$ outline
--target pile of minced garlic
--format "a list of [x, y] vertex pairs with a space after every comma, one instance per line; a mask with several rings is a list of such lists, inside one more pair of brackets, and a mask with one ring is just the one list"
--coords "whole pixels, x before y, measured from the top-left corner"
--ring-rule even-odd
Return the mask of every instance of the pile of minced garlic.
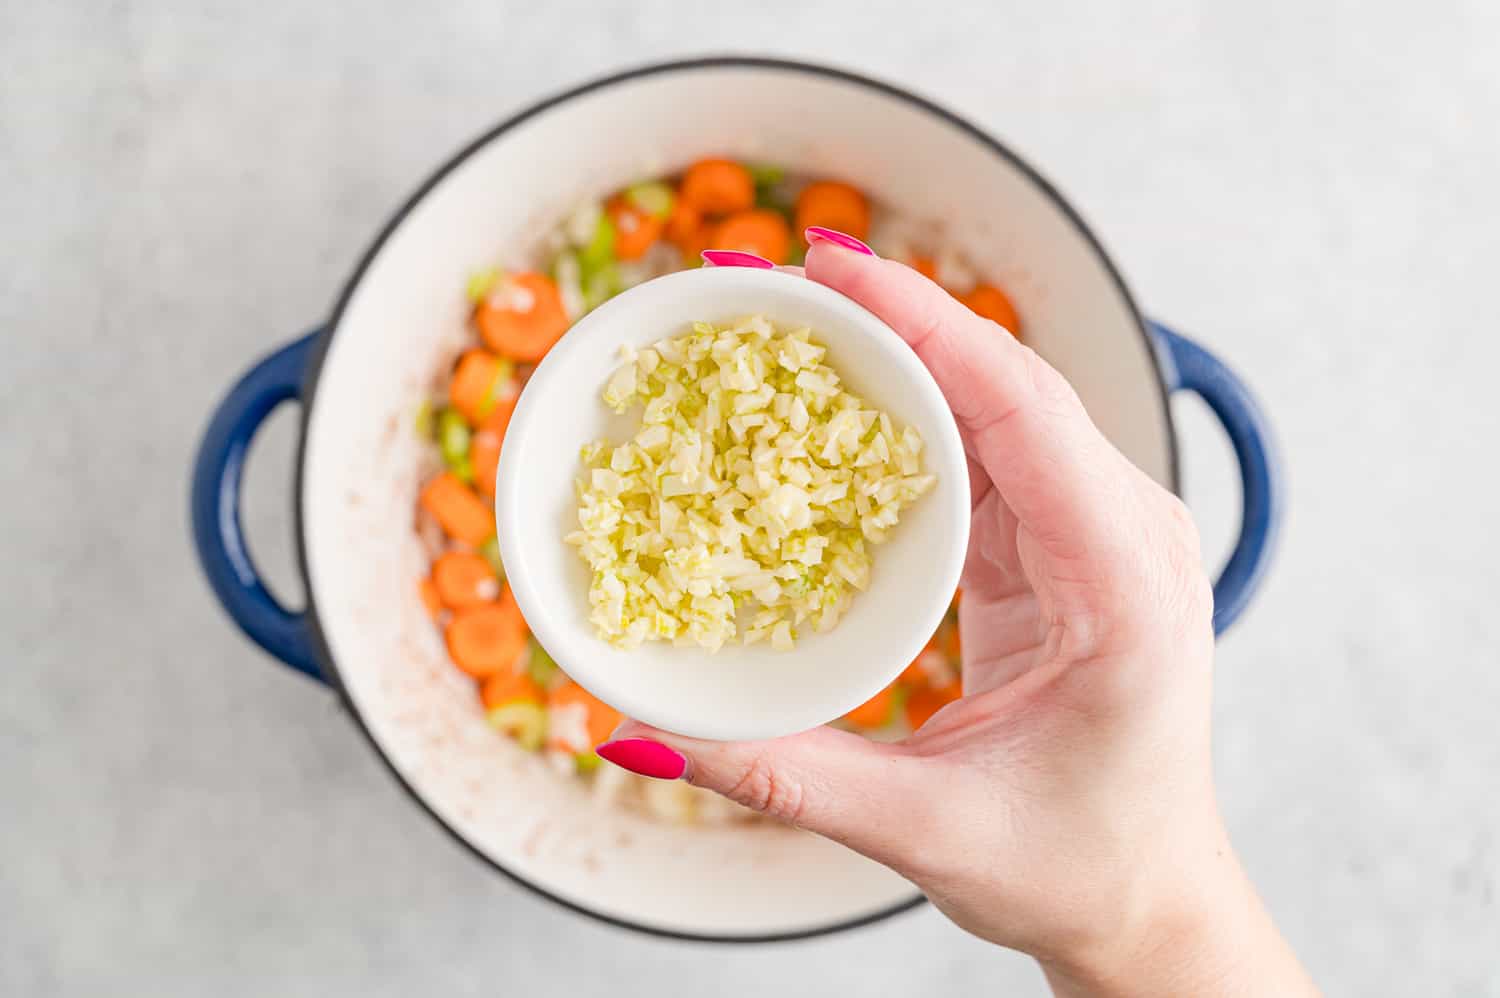
[[922, 439], [912, 427], [895, 428], [889, 418], [844, 389], [806, 327], [782, 333], [758, 315], [723, 327], [697, 322], [689, 335], [663, 340], [641, 351], [627, 350], [602, 399], [618, 413], [642, 407], [641, 426], [631, 439], [616, 446], [601, 440], [581, 449], [582, 471], [577, 483], [579, 529], [565, 537], [592, 569], [590, 619], [603, 639], [627, 649], [649, 639], [716, 650], [739, 635], [745, 645], [766, 639], [778, 650], [792, 649], [800, 627], [830, 630], [870, 579], [870, 545], [882, 542], [904, 508], [934, 486], [935, 476], [921, 474]]

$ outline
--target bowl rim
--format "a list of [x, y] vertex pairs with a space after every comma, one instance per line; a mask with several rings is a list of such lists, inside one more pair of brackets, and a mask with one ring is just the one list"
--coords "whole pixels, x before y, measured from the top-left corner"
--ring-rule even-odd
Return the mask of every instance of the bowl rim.
[[[711, 291], [720, 296], [750, 289], [759, 300], [778, 302], [766, 310], [780, 330], [791, 328], [773, 315], [776, 308], [821, 307], [859, 344], [842, 348], [884, 358], [879, 366], [890, 378], [883, 393], [862, 390], [864, 396], [903, 400], [901, 423], [932, 421], [923, 449], [928, 471], [938, 476], [939, 486], [920, 502], [934, 504], [944, 515], [931, 518], [940, 531], [926, 547], [911, 549], [942, 573], [937, 587], [908, 601], [912, 625], [881, 634], [882, 622], [855, 627], [855, 632], [874, 630], [881, 651], [851, 676], [845, 699], [835, 712], [771, 712], [752, 723], [718, 717], [709, 722], [675, 704], [653, 701], [603, 663], [600, 639], [575, 606], [559, 609], [538, 593], [522, 555], [533, 548], [526, 537], [544, 538], [549, 533], [523, 530], [525, 518], [537, 516], [517, 450], [501, 456], [495, 490], [496, 516], [502, 559], [521, 568], [511, 581], [514, 593], [538, 639], [559, 660], [580, 666], [569, 674], [590, 692], [640, 721], [687, 736], [710, 740], [759, 740], [788, 736], [837, 719], [883, 689], [915, 657], [950, 607], [950, 593], [958, 586], [970, 534], [968, 474], [960, 430], [938, 383], [896, 331], [860, 304], [820, 284], [780, 271], [738, 267], [710, 267], [673, 272], [628, 289], [583, 318], [539, 365], [530, 382], [542, 385], [542, 393], [523, 392], [506, 432], [525, 450], [527, 433], [547, 433], [546, 410], [552, 390], [568, 391], [568, 398], [602, 407], [597, 383], [577, 392], [574, 359], [599, 357], [602, 338], [612, 344], [622, 316], [634, 309], [677, 314], [654, 335], [678, 335], [688, 323], [703, 317], [682, 308], [682, 295]], [[899, 573], [877, 567], [870, 588], [891, 590]], [[569, 481], [578, 475], [577, 459], [570, 450]], [[754, 656], [776, 655], [764, 644], [751, 651]], [[877, 686], [874, 666], [883, 664], [885, 676]], [[547, 435], [545, 450], [555, 450], [558, 440]], [[555, 485], [550, 469], [544, 480]], [[611, 369], [619, 363], [610, 351]], [[588, 441], [560, 441], [578, 446]]]
[[[1116, 287], [1150, 356], [1158, 392], [1164, 401], [1168, 398], [1166, 361], [1125, 280], [1097, 236], [1055, 185], [1005, 144], [965, 118], [904, 87], [843, 68], [808, 61], [756, 55], [720, 54], [665, 60], [604, 74], [537, 100], [486, 129], [445, 158], [390, 214], [360, 257], [338, 293], [328, 320], [316, 334], [303, 373], [293, 495], [297, 566], [304, 585], [307, 622], [322, 674], [396, 783], [448, 836], [480, 861], [532, 895], [594, 921], [655, 937], [702, 943], [769, 943], [811, 939], [868, 926], [926, 904], [926, 897], [916, 890], [908, 899], [849, 918], [787, 931], [748, 933], [697, 932], [666, 928], [598, 911], [557, 894], [497, 862], [440, 817], [383, 750], [347, 689], [321, 625], [316, 595], [310, 582], [304, 501], [308, 431], [323, 364], [352, 297], [374, 260], [399, 226], [441, 181], [479, 150], [521, 124], [557, 106], [622, 83], [672, 73], [724, 68], [799, 73], [856, 85], [880, 96], [897, 99], [960, 130], [1029, 180], [1073, 226]], [[1169, 405], [1162, 404], [1170, 488], [1180, 493], [1180, 450]]]

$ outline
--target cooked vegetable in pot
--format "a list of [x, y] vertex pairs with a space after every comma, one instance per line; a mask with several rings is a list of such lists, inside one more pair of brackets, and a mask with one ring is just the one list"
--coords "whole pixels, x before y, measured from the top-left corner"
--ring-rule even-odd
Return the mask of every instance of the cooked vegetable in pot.
[[[470, 303], [473, 344], [455, 359], [446, 383], [417, 416], [418, 432], [431, 442], [435, 472], [419, 490], [417, 526], [431, 553], [428, 573], [418, 581], [419, 596], [442, 634], [453, 666], [475, 680], [476, 704], [498, 733], [553, 761], [564, 776], [584, 780], [601, 796], [672, 821], [748, 820], [749, 813], [683, 783], [657, 784], [602, 764], [592, 749], [618, 725], [621, 715], [573, 682], [531, 635], [505, 583], [491, 507], [496, 470], [510, 416], [531, 369], [580, 317], [621, 291], [667, 272], [698, 266], [703, 248], [749, 251], [780, 264], [800, 263], [806, 247], [801, 232], [815, 224], [866, 239], [884, 256], [903, 260], [941, 284], [977, 313], [1019, 336], [1022, 322], [1002, 289], [977, 280], [967, 261], [935, 237], [923, 237], [856, 187], [833, 178], [792, 178], [777, 166], [711, 158], [693, 163], [679, 176], [646, 179], [576, 208], [550, 233], [531, 270], [510, 271], [489, 267], [472, 274], [460, 289]], [[837, 722], [877, 738], [900, 738], [960, 696], [960, 649], [955, 602], [927, 647], [890, 686]], [[774, 624], [763, 637], [776, 641]]]

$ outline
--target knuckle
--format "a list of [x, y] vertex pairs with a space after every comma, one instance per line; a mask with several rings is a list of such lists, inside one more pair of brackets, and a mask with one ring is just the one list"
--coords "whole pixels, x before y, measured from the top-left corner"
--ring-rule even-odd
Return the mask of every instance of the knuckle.
[[790, 824], [797, 824], [803, 813], [805, 796], [801, 783], [777, 772], [764, 756], [756, 755], [751, 761], [740, 778], [725, 794], [728, 798], [749, 809]]
[[1048, 411], [1056, 413], [1070, 411], [1076, 407], [1081, 409], [1081, 402], [1074, 388], [1060, 372], [1049, 364], [1032, 349], [1022, 345], [1022, 355], [1029, 383], [1039, 403]]

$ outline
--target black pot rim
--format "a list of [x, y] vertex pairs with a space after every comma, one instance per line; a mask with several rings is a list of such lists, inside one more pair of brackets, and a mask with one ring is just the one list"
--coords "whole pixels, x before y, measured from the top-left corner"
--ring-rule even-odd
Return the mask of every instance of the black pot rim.
[[[496, 862], [440, 817], [385, 754], [346, 689], [321, 625], [308, 567], [302, 504], [304, 465], [308, 426], [323, 362], [352, 295], [374, 259], [394, 231], [440, 181], [482, 147], [528, 119], [578, 97], [630, 80], [676, 72], [729, 67], [803, 73], [853, 83], [887, 97], [895, 97], [956, 127], [1025, 175], [1071, 222], [1116, 285], [1152, 358], [1158, 389], [1163, 401], [1169, 396], [1157, 346], [1124, 279], [1086, 222], [1045, 177], [1001, 142], [963, 118], [903, 88], [850, 71], [802, 61], [759, 56], [719, 55], [664, 61], [608, 74], [538, 101], [489, 128], [449, 157], [430, 174], [385, 222], [341, 290], [331, 316], [311, 350], [304, 375], [293, 503], [295, 518], [298, 566], [306, 588], [306, 615], [324, 677], [337, 692], [358, 727], [399, 785], [457, 842], [477, 858], [531, 893], [598, 922], [658, 937], [697, 942], [762, 943], [809, 939], [870, 925], [922, 905], [927, 899], [915, 891], [909, 899], [860, 916], [791, 932], [731, 935], [675, 931], [598, 912], [554, 893]], [[1175, 430], [1164, 402], [1171, 482], [1175, 492], [1180, 480]]]

